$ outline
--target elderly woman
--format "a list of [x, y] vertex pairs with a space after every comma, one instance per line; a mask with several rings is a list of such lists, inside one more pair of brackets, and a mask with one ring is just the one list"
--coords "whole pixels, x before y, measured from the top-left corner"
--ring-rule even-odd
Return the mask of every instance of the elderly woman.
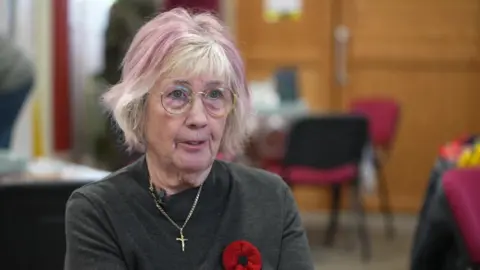
[[241, 58], [225, 27], [213, 16], [205, 13], [193, 15], [182, 9], [175, 9], [157, 16], [143, 26], [136, 35], [124, 60], [121, 82], [110, 89], [103, 98], [125, 136], [125, 142], [130, 148], [146, 153], [138, 161], [114, 173], [102, 180], [85, 186], [74, 192], [67, 203], [66, 220], [67, 250], [64, 269], [74, 270], [109, 269], [203, 269], [207, 270], [224, 269], [314, 269], [305, 232], [293, 196], [287, 185], [278, 176], [259, 170], [215, 160], [217, 153], [238, 153], [249, 134], [247, 125], [251, 115], [250, 99]]

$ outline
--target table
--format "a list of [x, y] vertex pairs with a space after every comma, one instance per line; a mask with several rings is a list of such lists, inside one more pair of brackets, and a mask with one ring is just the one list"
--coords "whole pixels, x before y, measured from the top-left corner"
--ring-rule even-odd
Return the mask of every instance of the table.
[[26, 163], [23, 171], [19, 171], [0, 176], [0, 185], [37, 182], [58, 181], [82, 181], [86, 183], [100, 180], [108, 175], [110, 172], [82, 165], [67, 162], [51, 158], [41, 158], [34, 160], [26, 161]]
[[3, 156], [3, 169], [6, 163], [17, 164], [19, 167], [13, 167], [9, 174], [5, 168], [0, 176], [0, 228], [0, 250], [6, 252], [6, 256], [2, 257], [2, 264], [11, 266], [7, 269], [63, 269], [62, 266], [65, 253], [65, 215], [67, 207], [67, 202], [73, 192], [86, 184], [99, 180], [105, 177], [109, 172], [50, 158], [43, 158], [35, 160], [27, 160], [19, 158]]

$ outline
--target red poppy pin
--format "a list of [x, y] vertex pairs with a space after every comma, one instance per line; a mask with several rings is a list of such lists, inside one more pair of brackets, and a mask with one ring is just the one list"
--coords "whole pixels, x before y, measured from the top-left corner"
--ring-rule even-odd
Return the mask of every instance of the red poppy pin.
[[223, 264], [225, 270], [261, 270], [262, 264], [261, 255], [259, 251], [254, 245], [247, 241], [239, 240], [240, 241], [235, 241], [230, 244], [224, 249], [222, 258]]

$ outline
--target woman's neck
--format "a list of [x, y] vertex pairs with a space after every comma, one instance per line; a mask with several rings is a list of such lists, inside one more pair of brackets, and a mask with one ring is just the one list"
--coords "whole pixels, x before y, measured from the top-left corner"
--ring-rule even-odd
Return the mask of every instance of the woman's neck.
[[146, 153], [146, 159], [150, 180], [157, 190], [163, 189], [167, 193], [167, 197], [168, 196], [179, 193], [183, 191], [191, 188], [195, 188], [201, 185], [206, 179], [210, 171], [211, 167], [203, 171], [196, 173], [184, 173], [174, 168], [170, 165], [160, 161], [155, 155]]

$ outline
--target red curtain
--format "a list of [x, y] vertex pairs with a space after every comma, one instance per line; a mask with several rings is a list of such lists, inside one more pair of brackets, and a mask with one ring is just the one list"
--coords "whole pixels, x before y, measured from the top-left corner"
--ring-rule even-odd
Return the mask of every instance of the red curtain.
[[52, 26], [53, 30], [52, 40], [53, 46], [53, 105], [54, 109], [53, 113], [54, 123], [53, 131], [54, 139], [54, 151], [61, 151], [69, 150], [71, 147], [71, 130], [70, 97], [69, 64], [69, 39], [68, 16], [68, 0], [52, 0], [53, 20]]
[[215, 13], [220, 14], [220, 9], [219, 0], [167, 0], [165, 6], [167, 11], [176, 7], [182, 7], [195, 11], [210, 11]]

